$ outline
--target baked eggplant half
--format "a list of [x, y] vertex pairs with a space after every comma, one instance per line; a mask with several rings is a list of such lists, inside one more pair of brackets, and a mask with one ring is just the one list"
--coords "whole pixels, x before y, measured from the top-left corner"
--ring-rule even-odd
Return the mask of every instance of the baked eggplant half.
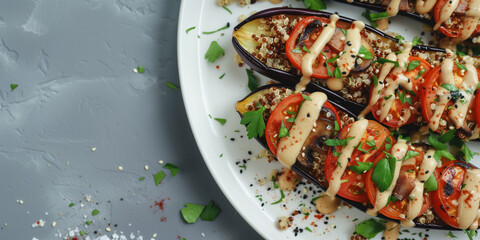
[[[317, 209], [322, 212], [324, 207], [337, 202], [339, 198], [367, 214], [380, 217], [390, 221], [400, 222], [403, 226], [451, 230], [458, 229], [477, 229], [479, 220], [480, 188], [480, 171], [476, 167], [461, 160], [452, 161], [444, 155], [436, 153], [436, 149], [424, 144], [414, 144], [401, 137], [393, 137], [389, 130], [377, 122], [370, 120], [356, 120], [356, 116], [341, 106], [327, 100], [326, 94], [308, 88], [309, 92], [295, 93], [291, 86], [276, 84], [261, 87], [236, 103], [235, 107], [242, 119], [241, 123], [246, 125], [249, 138], [255, 138], [277, 159], [287, 168], [317, 185], [325, 193], [317, 201]], [[443, 134], [439, 141], [445, 141]], [[296, 179], [292, 174], [288, 176]]]
[[[233, 34], [233, 44], [237, 52], [247, 65], [261, 74], [287, 85], [305, 84], [325, 93], [330, 101], [349, 109], [359, 116], [374, 119], [387, 126], [397, 128], [407, 125], [426, 126], [431, 124], [428, 120], [436, 121], [435, 126], [440, 122], [432, 116], [432, 110], [437, 109], [437, 96], [442, 95], [449, 99], [448, 103], [442, 102], [446, 107], [441, 115], [441, 127], [432, 129], [438, 132], [451, 129], [459, 129], [464, 139], [478, 136], [475, 132], [478, 121], [473, 110], [477, 90], [470, 87], [478, 83], [478, 74], [472, 74], [479, 65], [478, 59], [465, 56], [461, 57], [443, 49], [413, 44], [388, 35], [359, 21], [324, 12], [287, 8], [273, 8], [256, 13], [235, 27]], [[446, 76], [437, 84], [424, 88], [425, 83], [436, 82], [429, 79], [431, 70], [440, 68], [445, 65], [451, 67], [455, 76]], [[457, 107], [463, 108], [460, 122], [455, 123], [454, 114]], [[454, 84], [455, 88], [445, 91], [439, 89], [444, 84]], [[455, 101], [457, 93], [460, 93], [460, 103]], [[468, 89], [464, 86], [467, 81], [472, 83]], [[425, 89], [432, 94], [423, 94]], [[421, 100], [428, 95], [430, 100]], [[304, 71], [310, 66], [310, 71]], [[307, 72], [309, 78], [305, 81]]]

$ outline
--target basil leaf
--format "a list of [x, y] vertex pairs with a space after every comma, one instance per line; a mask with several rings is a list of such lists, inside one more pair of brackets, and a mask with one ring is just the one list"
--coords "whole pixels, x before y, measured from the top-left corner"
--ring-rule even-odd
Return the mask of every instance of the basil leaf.
[[459, 91], [457, 87], [453, 84], [441, 84], [441, 88], [442, 87], [446, 89], [451, 92]]
[[425, 192], [429, 192], [437, 190], [438, 188], [437, 182], [434, 175], [432, 174], [427, 180], [424, 184]]
[[357, 165], [353, 165], [349, 166], [350, 170], [354, 171], [357, 175], [359, 175], [369, 170], [373, 167], [373, 163], [371, 162], [357, 162]]
[[390, 186], [392, 184], [393, 178], [394, 173], [396, 165], [396, 158], [392, 156], [392, 157], [387, 156], [379, 161], [378, 161], [373, 170], [372, 179], [372, 180], [376, 185], [379, 191], [382, 192], [386, 191]]
[[407, 69], [407, 71], [409, 71], [413, 70], [419, 66], [420, 66], [421, 62], [420, 64], [420, 60], [415, 60], [410, 62], [409, 63]]
[[373, 59], [373, 57], [370, 51], [369, 51], [362, 45], [361, 45], [358, 55], [362, 55], [360, 57], [363, 59], [368, 60]]
[[374, 238], [377, 234], [385, 230], [385, 226], [384, 222], [379, 220], [373, 219], [368, 219], [358, 224], [355, 229], [355, 232], [364, 237], [368, 239]]

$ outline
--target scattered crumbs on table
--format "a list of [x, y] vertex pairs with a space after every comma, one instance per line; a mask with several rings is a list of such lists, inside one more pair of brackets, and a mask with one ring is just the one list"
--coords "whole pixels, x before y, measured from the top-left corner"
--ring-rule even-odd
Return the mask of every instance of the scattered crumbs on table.
[[91, 150], [93, 152], [94, 152], [98, 149], [96, 147], [92, 147]]
[[125, 170], [124, 169], [123, 166], [118, 166], [118, 170], [121, 171]]
[[149, 166], [147, 165], [144, 166], [145, 171], [148, 171], [149, 170]]

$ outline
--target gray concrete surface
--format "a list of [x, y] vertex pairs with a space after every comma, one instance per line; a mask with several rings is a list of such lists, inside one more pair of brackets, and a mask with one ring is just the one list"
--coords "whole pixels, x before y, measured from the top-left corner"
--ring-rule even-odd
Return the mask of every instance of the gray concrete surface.
[[[176, 51], [176, 34], [180, 0], [89, 0], [67, 1], [61, 0], [0, 0], [0, 232], [0, 239], [63, 239], [70, 230], [79, 234], [81, 230], [90, 237], [124, 235], [129, 239], [132, 235], [149, 239], [156, 233], [156, 239], [259, 239], [259, 235], [252, 230], [232, 207], [215, 184], [200, 155], [190, 130], [180, 92], [166, 86], [167, 81], [179, 85]], [[193, 225], [184, 223], [179, 212], [184, 203], [206, 204], [211, 200], [216, 201], [222, 210], [218, 218], [212, 222], [199, 221]], [[156, 187], [152, 176], [167, 162], [178, 165], [181, 171], [174, 178], [165, 168], [166, 178]], [[145, 73], [141, 74], [131, 71], [138, 65], [145, 67]], [[44, 227], [31, 227], [39, 220], [45, 220]], [[163, 210], [153, 204], [163, 201]], [[100, 214], [94, 216], [90, 213], [97, 208]], [[11, 84], [19, 84], [12, 92]]]

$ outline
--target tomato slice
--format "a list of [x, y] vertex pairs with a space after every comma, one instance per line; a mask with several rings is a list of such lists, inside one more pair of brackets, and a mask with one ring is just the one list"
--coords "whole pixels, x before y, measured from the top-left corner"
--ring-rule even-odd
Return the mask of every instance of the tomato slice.
[[[295, 117], [304, 99], [301, 93], [297, 93], [289, 96], [282, 100], [273, 111], [268, 119], [266, 128], [265, 133], [266, 138], [269, 149], [276, 157], [279, 137], [278, 139], [278, 134], [281, 127], [282, 122], [287, 129], [291, 128], [294, 123], [287, 120]], [[325, 102], [323, 106], [329, 109], [334, 113], [338, 123], [340, 127], [339, 117], [335, 107], [328, 102]]]
[[[435, 105], [438, 100], [436, 90], [440, 88], [441, 82], [441, 73], [440, 75], [441, 66], [437, 66], [430, 71], [427, 75], [421, 91], [421, 101], [422, 113], [424, 118], [427, 123], [431, 123], [433, 115], [435, 111], [431, 109], [433, 105]], [[475, 103], [480, 98], [480, 94], [478, 92], [470, 104], [465, 121], [475, 121], [480, 123], [480, 112], [476, 111], [474, 107]], [[446, 106], [444, 112], [440, 118], [442, 122], [444, 119], [447, 123], [446, 125], [440, 124], [439, 125], [436, 132], [440, 133], [446, 130], [449, 130], [448, 127], [453, 124], [448, 116], [448, 109], [453, 107], [455, 104], [453, 101], [449, 101]], [[453, 69], [455, 84], [457, 87], [461, 85], [463, 81], [461, 70], [455, 63]], [[477, 68], [477, 74], [480, 79], [480, 72]]]
[[[388, 117], [381, 121], [380, 114], [382, 110], [385, 97], [386, 88], [382, 89], [380, 101], [372, 106], [372, 113], [375, 119], [385, 125], [396, 128], [415, 122], [421, 114], [417, 109], [420, 108], [420, 95], [421, 85], [425, 76], [426, 76], [431, 69], [431, 65], [424, 59], [410, 56], [408, 60], [409, 64], [420, 64], [415, 68], [402, 74], [412, 81], [412, 85], [413, 93], [403, 89], [396, 91], [394, 103], [388, 113]], [[373, 92], [374, 87], [373, 83], [369, 95], [378, 94]], [[391, 73], [386, 77], [394, 79], [397, 77]]]
[[[454, 12], [450, 18], [449, 22], [450, 22], [448, 26], [444, 23], [440, 26], [439, 30], [445, 35], [452, 38], [456, 38], [460, 37], [463, 29], [463, 21], [465, 14], [460, 14], [465, 12], [470, 2], [469, 0], [460, 0], [457, 8]], [[434, 8], [434, 16], [435, 22], [438, 22], [440, 17], [442, 14], [442, 10], [443, 6], [451, 0], [439, 0], [436, 4]], [[479, 24], [477, 26], [472, 35], [473, 36], [477, 36], [480, 31]]]
[[[403, 220], [407, 212], [408, 201], [408, 197], [400, 201], [392, 201], [386, 206], [379, 211], [383, 215], [387, 217], [392, 219]], [[402, 174], [406, 174], [409, 179], [415, 181], [417, 168], [421, 163], [425, 154], [416, 148], [413, 149], [420, 154], [414, 157], [415, 164], [402, 165], [400, 172], [400, 177]], [[373, 171], [367, 172], [366, 183], [365, 181], [368, 196], [370, 203], [374, 204], [376, 199], [377, 188], [375, 184], [372, 180]], [[431, 202], [429, 194], [424, 194], [423, 199], [423, 204], [419, 215], [423, 214], [430, 206]], [[385, 153], [377, 157], [374, 162], [374, 165], [383, 158], [385, 157]]]
[[447, 161], [442, 167], [437, 169], [435, 173], [438, 185], [438, 189], [432, 192], [432, 198], [433, 208], [436, 214], [447, 224], [458, 229], [457, 214], [458, 204], [457, 200], [460, 195], [464, 176], [467, 169], [472, 167], [471, 165], [461, 161]]
[[[384, 144], [387, 137], [389, 137], [389, 131], [379, 123], [370, 120], [366, 131], [362, 137], [361, 141], [362, 145], [361, 149], [369, 153], [364, 153], [356, 148], [352, 153], [351, 160], [346, 166], [357, 165], [356, 162], [373, 162], [377, 155], [381, 154], [384, 148]], [[354, 201], [367, 203], [369, 201], [364, 183], [366, 174], [362, 174], [358, 175], [347, 167], [342, 177], [343, 182], [337, 194], [340, 196]], [[337, 166], [337, 157], [334, 156], [334, 151], [340, 153], [343, 147], [341, 146], [336, 146], [329, 149], [325, 165], [325, 175], [327, 179], [331, 179], [333, 172]], [[345, 139], [353, 123], [344, 127], [339, 134], [339, 139]], [[367, 142], [373, 140], [375, 141], [375, 146], [370, 146]]]

